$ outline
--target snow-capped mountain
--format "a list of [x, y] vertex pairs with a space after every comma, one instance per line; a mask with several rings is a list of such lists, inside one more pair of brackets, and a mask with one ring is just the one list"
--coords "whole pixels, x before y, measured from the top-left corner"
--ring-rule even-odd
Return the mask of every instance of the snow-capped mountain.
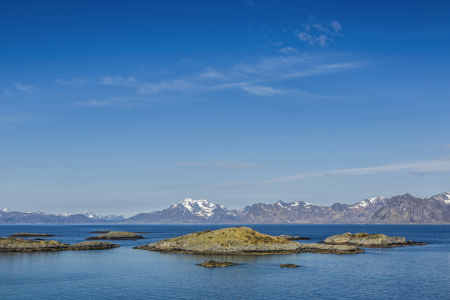
[[355, 204], [351, 205], [336, 203], [331, 206], [326, 206], [300, 201], [286, 203], [280, 200], [274, 204], [265, 204], [261, 203], [252, 205], [248, 212], [242, 220], [243, 223], [278, 223], [282, 224], [289, 223], [363, 223], [378, 209], [383, 206], [386, 198], [379, 196], [374, 198], [366, 199]]
[[379, 210], [375, 212], [368, 221], [368, 223], [395, 224], [409, 224], [413, 223], [432, 224], [441, 224], [450, 223], [450, 193], [446, 192], [434, 196], [421, 199], [408, 194], [403, 195], [390, 198]]
[[188, 198], [178, 203], [172, 205], [167, 209], [149, 213], [142, 213], [128, 219], [127, 222], [134, 223], [235, 223], [239, 223], [243, 213], [236, 210], [228, 210], [225, 206], [211, 203], [206, 199], [201, 199], [195, 200]]
[[125, 219], [122, 215], [117, 215], [111, 214], [106, 216], [98, 215], [89, 211], [85, 211], [82, 215], [83, 215], [90, 219], [116, 221], [126, 220]]
[[407, 224], [411, 223], [420, 224], [426, 223], [431, 224], [450, 224], [450, 193], [446, 192], [434, 196], [421, 199], [407, 194], [390, 198], [379, 196], [366, 199], [351, 205], [336, 203], [330, 206], [319, 205], [303, 201], [298, 201], [287, 203], [280, 200], [274, 204], [264, 203], [259, 203], [240, 209], [228, 210], [225, 206], [212, 203], [205, 199], [195, 200], [188, 198], [163, 210], [147, 213], [142, 213], [125, 220], [124, 216], [113, 215], [101, 216], [88, 211], [81, 214], [52, 214], [40, 211], [34, 212], [24, 212], [10, 211], [6, 208], [0, 211], [0, 224], [82, 224], [111, 222], [130, 223], [199, 223], [248, 224], [299, 224], [303, 223], [342, 224], [359, 224], [370, 223], [393, 224]]

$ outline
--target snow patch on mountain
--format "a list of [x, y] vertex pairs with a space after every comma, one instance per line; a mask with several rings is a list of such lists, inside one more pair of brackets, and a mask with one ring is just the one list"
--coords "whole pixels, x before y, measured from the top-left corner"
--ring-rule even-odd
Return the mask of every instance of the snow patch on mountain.
[[10, 212], [7, 208], [3, 208], [5, 209], [1, 210], [1, 212], [5, 212], [6, 213]]
[[100, 215], [96, 215], [96, 214], [89, 211], [85, 211], [82, 215], [83, 215], [91, 219], [111, 220], [113, 221], [116, 220], [120, 220], [125, 219], [122, 215], [118, 215], [112, 214], [104, 216]]
[[89, 211], [83, 211], [85, 212], [81, 215], [83, 215], [91, 219], [97, 219], [98, 217], [97, 215]]
[[47, 212], [39, 211], [36, 211], [32, 212], [25, 212], [31, 214], [44, 215], [48, 216], [49, 215], [54, 215], [52, 214]]
[[72, 214], [66, 213], [61, 213], [57, 214], [57, 216], [61, 216], [66, 217], [70, 216]]
[[196, 200], [189, 198], [187, 198], [180, 202], [172, 207], [174, 207], [181, 206], [188, 210], [195, 215], [208, 218], [215, 214], [214, 210], [220, 209], [226, 211], [226, 207], [222, 205], [217, 205], [210, 202], [206, 199], [200, 199]]
[[376, 197], [375, 197], [363, 200], [357, 203], [350, 206], [350, 208], [366, 207], [372, 204], [384, 203], [387, 198], [382, 196], [378, 196]]

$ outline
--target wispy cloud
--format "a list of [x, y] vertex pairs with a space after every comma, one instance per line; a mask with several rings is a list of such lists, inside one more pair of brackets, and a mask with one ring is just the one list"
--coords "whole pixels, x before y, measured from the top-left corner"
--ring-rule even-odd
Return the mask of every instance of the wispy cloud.
[[21, 83], [16, 83], [15, 86], [17, 90], [22, 91], [29, 92], [32, 88], [32, 86], [30, 85], [25, 85]]
[[163, 91], [169, 92], [184, 91], [191, 89], [201, 89], [201, 86], [188, 81], [186, 80], [178, 79], [176, 80], [164, 81], [156, 83], [143, 83], [138, 85], [139, 92], [143, 94], [147, 95], [154, 94]]
[[210, 67], [208, 67], [206, 71], [203, 73], [201, 75], [202, 78], [221, 78], [224, 76], [218, 72], [214, 69]]
[[64, 79], [59, 78], [55, 80], [55, 84], [56, 83], [60, 85], [66, 86], [71, 85], [81, 84], [85, 84], [88, 82], [84, 79], [80, 78], [76, 78]]
[[131, 77], [125, 78], [121, 76], [116, 76], [112, 77], [108, 76], [101, 76], [100, 84], [111, 85], [115, 85], [128, 86], [132, 85], [136, 83], [136, 81], [134, 77]]
[[359, 63], [342, 63], [332, 64], [316, 65], [308, 69], [298, 72], [293, 72], [289, 74], [284, 75], [284, 77], [288, 78], [299, 77], [308, 77], [315, 76], [323, 74], [331, 73], [348, 70], [353, 69], [359, 68], [364, 64], [357, 62]]
[[[317, 99], [328, 98], [323, 96], [317, 97], [306, 92], [294, 90], [288, 87], [290, 81], [311, 76], [318, 76], [323, 74], [341, 72], [352, 69], [360, 68], [363, 64], [357, 61], [350, 61], [346, 60], [347, 55], [328, 53], [317, 55], [301, 53], [296, 49], [289, 46], [282, 49], [283, 55], [255, 58], [252, 63], [241, 63], [233, 65], [228, 68], [219, 70], [209, 66], [201, 72], [195, 72], [167, 80], [155, 81], [147, 81], [141, 78], [122, 76], [100, 76], [99, 85], [135, 90], [135, 94], [128, 94], [136, 98], [150, 96], [154, 100], [168, 101], [170, 99], [177, 99], [202, 96], [221, 90], [242, 90], [256, 96], [266, 97], [283, 95], [286, 97], [303, 96]], [[100, 105], [95, 102], [86, 102], [86, 106], [109, 106], [103, 103]], [[123, 102], [113, 104], [123, 106], [128, 105]], [[140, 101], [137, 105], [141, 105], [145, 102]]]
[[436, 145], [426, 146], [426, 149], [435, 150], [442, 150], [440, 149], [450, 150], [450, 144], [444, 144], [442, 145]]
[[83, 106], [100, 107], [110, 106], [114, 103], [110, 101], [106, 101], [92, 100], [93, 101], [81, 102], [77, 103], [77, 106]]
[[346, 169], [333, 170], [322, 172], [317, 172], [301, 173], [296, 175], [284, 177], [270, 179], [269, 182], [284, 182], [295, 181], [310, 178], [328, 177], [349, 176], [353, 176], [366, 175], [391, 172], [406, 171], [410, 173], [423, 176], [432, 172], [437, 172], [441, 173], [450, 171], [450, 159], [446, 160], [439, 160], [417, 161], [405, 163], [399, 163], [370, 167]]
[[266, 44], [263, 45], [263, 47], [278, 46], [282, 46], [284, 43], [281, 41], [277, 41], [279, 42], [274, 42]]
[[291, 47], [285, 47], [281, 49], [278, 51], [281, 53], [287, 54], [294, 53], [299, 53], [299, 50], [295, 48]]
[[239, 161], [215, 161], [213, 162], [207, 162], [191, 163], [183, 162], [175, 164], [178, 165], [188, 167], [199, 167], [207, 169], [223, 168], [230, 169], [247, 169], [252, 168], [261, 167], [260, 165], [248, 163], [244, 163]]
[[18, 114], [4, 115], [0, 115], [0, 122], [10, 122], [15, 123], [27, 121], [33, 117], [31, 114], [24, 113], [20, 113]]
[[276, 89], [271, 87], [265, 86], [243, 86], [242, 89], [247, 92], [253, 94], [261, 96], [270, 96], [279, 95], [284, 93], [284, 91], [280, 89]]

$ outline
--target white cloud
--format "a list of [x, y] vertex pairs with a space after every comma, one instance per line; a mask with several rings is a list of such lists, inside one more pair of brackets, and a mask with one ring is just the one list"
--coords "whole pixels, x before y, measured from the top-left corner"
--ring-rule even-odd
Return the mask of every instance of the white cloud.
[[175, 165], [186, 166], [194, 166], [203, 168], [208, 169], [222, 168], [231, 169], [244, 169], [260, 167], [262, 166], [254, 164], [249, 163], [245, 163], [238, 161], [215, 161], [213, 162], [208, 162], [190, 163], [184, 162], [178, 163]]
[[30, 85], [24, 85], [20, 83], [16, 83], [15, 86], [17, 90], [22, 91], [29, 92], [31, 90], [32, 86]]
[[320, 24], [312, 24], [312, 27], [316, 28], [319, 32], [320, 31], [327, 33], [329, 32], [329, 29]]
[[305, 32], [302, 32], [298, 34], [298, 37], [300, 41], [310, 41], [312, 37], [311, 35]]
[[299, 51], [298, 49], [291, 47], [284, 47], [286, 48], [282, 48], [282, 49], [278, 51], [285, 54], [295, 53], [298, 53]]
[[334, 40], [328, 36], [343, 36], [338, 32], [342, 30], [342, 27], [340, 23], [336, 21], [330, 22], [332, 23], [326, 26], [322, 24], [316, 23], [311, 23], [316, 19], [313, 17], [309, 19], [309, 24], [302, 24], [304, 31], [302, 32], [295, 31], [297, 36], [300, 41], [308, 42], [309, 45], [313, 46], [317, 44], [323, 47], [327, 46], [334, 41]]
[[342, 30], [342, 27], [340, 23], [336, 21], [333, 21], [331, 24], [331, 26], [335, 32], [338, 32]]
[[203, 78], [222, 78], [223, 76], [218, 72], [214, 69], [209, 67], [203, 74], [201, 74], [202, 79]]

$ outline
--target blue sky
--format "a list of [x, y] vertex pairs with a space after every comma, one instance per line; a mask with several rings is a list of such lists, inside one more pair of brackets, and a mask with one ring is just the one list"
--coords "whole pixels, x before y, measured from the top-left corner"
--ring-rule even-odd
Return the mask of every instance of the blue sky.
[[79, 212], [90, 210], [100, 214], [119, 213], [128, 216], [141, 212], [162, 209], [187, 197], [203, 198], [235, 209], [258, 202], [295, 201], [302, 200], [319, 204], [352, 203], [378, 195], [390, 197], [408, 192], [421, 198], [450, 190], [450, 71], [450, 20], [447, 14], [450, 4], [443, 1], [244, 1], [15, 1], [1, 4], [0, 14], [0, 206], [19, 211]]

